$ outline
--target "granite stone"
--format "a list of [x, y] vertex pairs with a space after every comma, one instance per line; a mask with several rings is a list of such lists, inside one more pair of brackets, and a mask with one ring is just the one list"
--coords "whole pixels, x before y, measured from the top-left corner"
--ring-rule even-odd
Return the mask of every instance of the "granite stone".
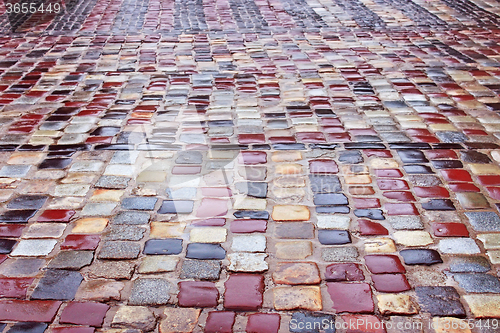
[[129, 305], [161, 305], [166, 304], [170, 298], [169, 292], [171, 288], [170, 283], [166, 280], [162, 279], [150, 278], [140, 278], [134, 281], [129, 299]]
[[183, 279], [211, 280], [215, 280], [219, 279], [220, 274], [221, 270], [221, 263], [216, 260], [191, 260], [187, 259], [182, 262], [181, 269], [180, 278]]

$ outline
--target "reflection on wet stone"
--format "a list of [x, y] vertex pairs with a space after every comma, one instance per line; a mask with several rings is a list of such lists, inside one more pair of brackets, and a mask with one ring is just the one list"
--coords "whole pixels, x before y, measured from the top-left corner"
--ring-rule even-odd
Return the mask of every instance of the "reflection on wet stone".
[[[415, 1], [395, 0], [257, 0], [109, 0], [4, 0], [4, 11], [12, 4], [20, 10], [0, 15], [0, 329], [9, 332], [140, 332], [326, 332], [341, 331], [323, 323], [417, 323], [431, 315], [434, 323], [499, 317], [500, 285], [496, 268], [499, 263], [500, 197], [500, 79], [496, 33], [500, 27], [499, 10], [493, 0]], [[386, 324], [384, 328], [350, 327], [347, 332], [397, 332]], [[32, 13], [29, 4], [37, 10], [61, 4], [61, 13]], [[72, 318], [77, 308], [82, 310], [81, 318]]]

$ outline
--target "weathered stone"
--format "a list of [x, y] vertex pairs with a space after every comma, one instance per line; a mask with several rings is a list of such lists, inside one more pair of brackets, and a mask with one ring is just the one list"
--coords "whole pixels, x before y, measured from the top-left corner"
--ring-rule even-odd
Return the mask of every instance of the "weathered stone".
[[271, 158], [273, 162], [290, 162], [297, 161], [302, 159], [302, 155], [300, 152], [296, 151], [285, 151], [281, 152], [279, 151], [273, 153]]
[[373, 238], [365, 241], [365, 251], [369, 253], [385, 253], [396, 252], [396, 247], [393, 240], [389, 238], [385, 238], [379, 237], [381, 238]]
[[114, 224], [133, 225], [138, 225], [147, 224], [149, 221], [150, 217], [149, 213], [145, 212], [131, 211], [122, 211], [117, 214], [112, 220], [113, 225]]
[[464, 295], [465, 300], [471, 310], [472, 313], [475, 318], [498, 318], [500, 315], [500, 296], [496, 295], [480, 294], [475, 295]]
[[104, 302], [112, 300], [116, 300], [117, 301], [121, 300], [121, 291], [125, 288], [125, 283], [111, 280], [105, 280], [99, 279], [95, 280], [83, 281], [78, 290], [75, 296], [75, 300], [97, 301]]
[[276, 174], [285, 175], [302, 174], [303, 173], [303, 169], [302, 165], [295, 163], [287, 163], [285, 164], [277, 164], [275, 168], [275, 172]]
[[450, 272], [457, 273], [468, 273], [466, 272], [475, 273], [484, 273], [490, 270], [490, 265], [487, 259], [483, 257], [477, 256], [455, 256], [451, 258], [450, 267]]
[[91, 264], [92, 261], [95, 254], [91, 251], [61, 251], [54, 259], [49, 262], [48, 268], [61, 269], [79, 270], [83, 267]]
[[119, 202], [121, 197], [126, 192], [119, 190], [118, 190], [96, 189], [90, 199], [90, 201], [100, 201], [104, 202], [109, 201]]
[[98, 259], [133, 259], [137, 258], [139, 254], [141, 249], [140, 244], [132, 242], [124, 241], [108, 241], [104, 242], [98, 255]]
[[419, 304], [423, 312], [427, 312], [434, 316], [465, 316], [465, 311], [460, 301], [460, 297], [455, 288], [447, 286], [440, 287], [428, 286], [420, 286], [415, 288]]
[[123, 261], [95, 261], [89, 268], [89, 277], [92, 278], [120, 279], [131, 279], [135, 265], [131, 262]]
[[288, 310], [301, 309], [311, 311], [321, 311], [323, 307], [322, 305], [321, 292], [319, 287], [313, 286], [294, 286], [290, 287], [277, 287], [273, 288], [274, 302], [274, 308], [279, 311], [282, 310]]
[[160, 239], [161, 238], [176, 238], [181, 237], [184, 233], [185, 228], [187, 223], [176, 223], [156, 222], [152, 222], [151, 225], [150, 238]]
[[353, 262], [358, 261], [358, 256], [359, 254], [357, 248], [353, 246], [344, 246], [340, 247], [328, 247], [322, 249], [322, 257], [324, 261], [331, 262]]
[[112, 319], [111, 326], [114, 327], [132, 328], [137, 329], [144, 331], [149, 331], [153, 330], [156, 326], [156, 319], [153, 312], [146, 307], [142, 306], [120, 306], [120, 307]]
[[461, 206], [466, 209], [474, 209], [489, 208], [490, 206], [488, 201], [484, 195], [480, 193], [466, 192], [462, 193], [457, 193], [455, 194]]
[[500, 280], [496, 277], [488, 274], [476, 273], [458, 273], [453, 275], [453, 277], [459, 284], [459, 286], [469, 293], [500, 293]]
[[298, 188], [305, 187], [307, 178], [303, 176], [284, 176], [282, 177], [278, 177], [273, 180], [273, 184], [278, 188]]
[[292, 203], [296, 202], [298, 203], [302, 201], [306, 194], [306, 191], [302, 188], [285, 188], [275, 187], [272, 191], [276, 199], [281, 199], [280, 202], [285, 203]]
[[266, 237], [262, 235], [246, 235], [244, 236], [234, 236], [233, 239], [231, 249], [236, 252], [264, 252], [266, 249]]
[[269, 255], [262, 253], [234, 253], [227, 255], [231, 265], [228, 266], [228, 270], [236, 272], [262, 272], [268, 270], [268, 265], [265, 260]]
[[106, 240], [119, 240], [138, 241], [142, 239], [146, 229], [142, 227], [133, 226], [127, 225], [111, 225], [109, 230], [106, 234]]
[[28, 239], [26, 240], [21, 240], [10, 254], [12, 256], [19, 256], [36, 257], [45, 256], [51, 253], [57, 243], [57, 240], [49, 239]]
[[338, 229], [345, 230], [349, 229], [351, 219], [349, 216], [343, 215], [319, 215], [317, 216], [318, 222], [317, 220], [317, 225], [319, 229]]
[[399, 294], [380, 294], [382, 295], [377, 295], [378, 307], [381, 313], [385, 315], [392, 314], [403, 314], [407, 315], [414, 314], [418, 313], [418, 308], [411, 299], [409, 295]]
[[188, 333], [193, 332], [196, 326], [201, 311], [200, 309], [184, 308], [166, 308], [164, 311], [165, 319], [161, 320], [159, 328], [160, 333]]
[[466, 212], [465, 214], [468, 218], [470, 223], [475, 230], [480, 231], [500, 231], [500, 217], [496, 213], [492, 212]]
[[375, 158], [370, 160], [370, 166], [375, 169], [394, 169], [399, 167], [399, 165], [396, 161], [392, 159], [380, 158]]
[[291, 285], [306, 284], [319, 284], [321, 280], [318, 268], [316, 264], [311, 262], [312, 263], [278, 263], [277, 267], [272, 276], [274, 283], [279, 284], [287, 284]]
[[448, 239], [441, 239], [439, 242], [439, 249], [442, 253], [451, 254], [475, 254], [480, 253], [480, 249], [473, 239], [469, 238], [450, 238]]
[[72, 233], [87, 234], [94, 234], [102, 232], [108, 224], [108, 219], [102, 218], [82, 218], [84, 219], [77, 220], [72, 230]]
[[58, 238], [62, 236], [66, 227], [66, 225], [59, 223], [35, 223], [30, 225], [24, 233], [23, 238], [31, 239], [36, 238]]
[[170, 298], [169, 292], [170, 290], [170, 285], [168, 281], [163, 279], [145, 278], [140, 278], [134, 281], [134, 282], [129, 300], [129, 304], [134, 305], [159, 305], [166, 304]]
[[190, 279], [211, 280], [215, 280], [219, 279], [221, 269], [221, 265], [219, 261], [213, 260], [184, 260], [181, 267], [180, 279]]
[[20, 277], [18, 278], [36, 276], [41, 268], [45, 264], [45, 260], [41, 259], [29, 258], [20, 258], [16, 259], [8, 259], [0, 265], [0, 275], [8, 277]]
[[487, 254], [492, 264], [500, 264], [500, 251], [487, 251]]
[[285, 205], [277, 205], [273, 207], [272, 217], [274, 221], [308, 221], [310, 217], [310, 213], [309, 209], [305, 206]]
[[131, 179], [126, 177], [115, 176], [111, 176], [107, 175], [108, 176], [101, 176], [98, 180], [95, 185], [95, 187], [101, 188], [114, 189], [123, 189], [127, 188], [128, 184]]
[[389, 222], [394, 229], [399, 230], [413, 230], [424, 229], [424, 226], [419, 216], [390, 216], [387, 218], [387, 222]]
[[397, 243], [402, 245], [409, 246], [424, 246], [434, 243], [429, 233], [424, 231], [396, 231], [394, 234]]
[[280, 259], [304, 259], [311, 255], [312, 255], [313, 250], [311, 241], [291, 241], [289, 242], [279, 242], [275, 244], [276, 252], [276, 257]]
[[267, 201], [266, 199], [262, 199], [247, 197], [237, 197], [234, 203], [234, 207], [232, 207], [236, 210], [265, 210], [267, 206]]
[[190, 241], [194, 243], [222, 243], [226, 241], [227, 229], [220, 227], [198, 227], [200, 228], [195, 228], [190, 231]]
[[483, 244], [485, 249], [489, 250], [492, 249], [500, 249], [500, 234], [480, 234], [476, 236]]
[[55, 270], [51, 269], [46, 271], [33, 292], [31, 296], [32, 299], [69, 300], [73, 299], [79, 286], [83, 279], [82, 275], [78, 272], [65, 270]]
[[408, 178], [409, 182], [410, 182], [416, 186], [427, 187], [434, 186], [438, 186], [442, 184], [441, 180], [437, 176], [429, 175], [424, 175], [421, 174], [417, 175], [408, 175]]
[[137, 271], [142, 274], [153, 273], [168, 272], [175, 271], [177, 265], [180, 259], [176, 257], [163, 256], [159, 255], [157, 256], [151, 255], [153, 256], [148, 256], [144, 257]]

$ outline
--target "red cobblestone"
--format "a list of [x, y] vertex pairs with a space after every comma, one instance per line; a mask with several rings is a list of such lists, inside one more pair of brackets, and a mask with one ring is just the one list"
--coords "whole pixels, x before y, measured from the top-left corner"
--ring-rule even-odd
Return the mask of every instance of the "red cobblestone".
[[216, 307], [218, 303], [219, 293], [214, 283], [210, 282], [187, 281], [179, 282], [179, 293], [178, 295], [179, 305], [185, 307]]
[[0, 320], [13, 321], [49, 322], [51, 322], [55, 316], [56, 313], [62, 302], [58, 301], [34, 301], [12, 300], [0, 300]]
[[264, 279], [263, 275], [239, 274], [232, 274], [225, 283], [224, 304], [224, 308], [234, 310], [245, 311], [252, 310], [256, 310], [262, 306], [263, 301]]
[[257, 313], [249, 315], [246, 328], [246, 333], [278, 333], [280, 326], [280, 314], [271, 314]]
[[359, 313], [372, 313], [374, 310], [374, 304], [372, 298], [372, 294], [369, 283], [337, 283], [329, 282], [327, 285], [327, 289], [333, 302], [333, 309], [340, 313], [344, 312]]
[[232, 328], [234, 324], [235, 320], [235, 312], [222, 311], [216, 312], [218, 311], [213, 311], [209, 312], [204, 331], [206, 333], [233, 333]]
[[24, 299], [26, 296], [27, 290], [34, 280], [34, 278], [0, 278], [0, 297], [15, 298]]
[[100, 303], [84, 302], [70, 302], [63, 310], [59, 321], [60, 323], [82, 325], [86, 325], [90, 326], [101, 327], [103, 323], [106, 313], [110, 308], [108, 305]]

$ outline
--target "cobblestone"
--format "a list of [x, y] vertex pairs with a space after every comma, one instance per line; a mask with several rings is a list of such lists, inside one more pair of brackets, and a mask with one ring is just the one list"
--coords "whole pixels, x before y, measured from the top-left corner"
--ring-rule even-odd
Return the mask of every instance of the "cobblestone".
[[465, 311], [460, 301], [459, 295], [453, 287], [426, 287], [416, 287], [416, 292], [419, 304], [423, 311], [429, 313], [434, 316], [465, 316]]
[[378, 306], [382, 314], [393, 315], [398, 314], [402, 315], [406, 315], [418, 313], [418, 308], [412, 300], [409, 295], [399, 294], [385, 294], [377, 296]]
[[290, 310], [301, 309], [309, 311], [321, 311], [323, 308], [321, 298], [321, 293], [319, 287], [313, 286], [293, 286], [291, 287], [276, 287], [273, 289], [274, 301], [274, 308], [277, 310]]
[[[388, 323], [458, 323], [498, 317], [498, 280], [500, 215], [500, 130], [499, 11], [496, 0], [374, 0], [188, 0], [64, 1], [61, 13], [6, 13], [11, 1], [6, 0], [0, 16], [0, 219], [0, 323], [0, 329], [9, 332], [178, 332], [334, 332], [333, 327], [314, 327], [323, 322], [350, 324], [349, 332], [396, 332]], [[399, 332], [423, 332], [417, 328]], [[369, 328], [384, 323], [386, 328]]]
[[498, 293], [500, 289], [500, 283], [499, 279], [491, 275], [475, 273], [471, 274], [463, 273], [458, 273], [453, 275], [453, 277], [458, 283], [460, 287], [465, 289], [467, 292], [476, 293]]
[[85, 266], [89, 266], [92, 261], [94, 256], [93, 252], [89, 251], [61, 251], [54, 259], [50, 261], [47, 267], [54, 269], [62, 269], [79, 270]]
[[221, 269], [221, 265], [219, 261], [211, 260], [184, 260], [181, 267], [181, 273], [180, 275], [182, 279], [188, 279], [215, 280], [219, 279]]
[[47, 270], [39, 282], [32, 294], [32, 299], [46, 299], [69, 300], [73, 299], [79, 286], [83, 279], [82, 275], [78, 272], [62, 270]]
[[133, 328], [146, 331], [150, 331], [155, 327], [156, 323], [156, 319], [152, 311], [146, 307], [142, 306], [120, 306], [118, 310], [114, 316], [111, 325], [112, 327]]
[[145, 278], [135, 280], [132, 288], [131, 293], [129, 300], [129, 304], [134, 305], [159, 305], [166, 304], [170, 297], [169, 293], [170, 289], [170, 284], [165, 280], [161, 279]]
[[140, 245], [136, 243], [132, 242], [118, 241], [109, 241], [104, 243], [101, 249], [98, 254], [98, 259], [133, 259], [137, 258], [140, 252]]
[[89, 276], [93, 278], [121, 279], [131, 279], [134, 269], [134, 263], [127, 262], [123, 261], [94, 261], [90, 267]]
[[125, 286], [123, 282], [115, 282], [111, 280], [107, 280], [99, 279], [100, 280], [83, 281], [78, 290], [75, 296], [76, 300], [96, 301], [100, 301], [121, 300], [121, 292]]
[[485, 318], [494, 317], [498, 316], [498, 312], [499, 307], [498, 307], [500, 300], [497, 295], [490, 295], [486, 294], [484, 295], [479, 294], [475, 295], [469, 295], [463, 296], [468, 305], [471, 311], [475, 318]]
[[166, 318], [160, 322], [160, 326], [159, 329], [162, 333], [175, 331], [180, 332], [192, 332], [194, 329], [198, 320], [201, 310], [192, 308], [167, 308], [164, 312]]

